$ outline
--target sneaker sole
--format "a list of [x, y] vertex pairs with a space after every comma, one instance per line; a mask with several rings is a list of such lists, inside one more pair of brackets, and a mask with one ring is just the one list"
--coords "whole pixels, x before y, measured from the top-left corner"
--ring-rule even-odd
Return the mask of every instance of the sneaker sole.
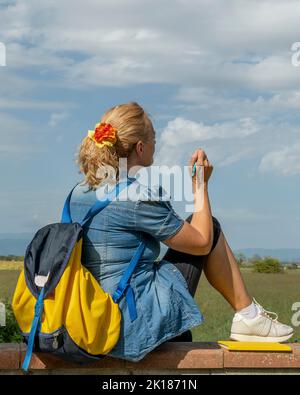
[[289, 339], [293, 336], [293, 333], [290, 334], [285, 336], [277, 337], [273, 337], [253, 336], [249, 335], [231, 334], [229, 339], [243, 342], [283, 342]]

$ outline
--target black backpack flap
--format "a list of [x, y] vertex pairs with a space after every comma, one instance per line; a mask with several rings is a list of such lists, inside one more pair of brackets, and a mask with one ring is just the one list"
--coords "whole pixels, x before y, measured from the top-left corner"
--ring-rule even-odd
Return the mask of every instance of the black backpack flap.
[[35, 283], [35, 276], [49, 276], [45, 286], [45, 292], [44, 297], [51, 293], [58, 283], [62, 274], [67, 266], [69, 259], [77, 241], [82, 237], [82, 228], [80, 224], [76, 223], [56, 223], [48, 225], [40, 229], [35, 235], [27, 248], [24, 260], [24, 268], [26, 283], [32, 294], [37, 298], [41, 288]]

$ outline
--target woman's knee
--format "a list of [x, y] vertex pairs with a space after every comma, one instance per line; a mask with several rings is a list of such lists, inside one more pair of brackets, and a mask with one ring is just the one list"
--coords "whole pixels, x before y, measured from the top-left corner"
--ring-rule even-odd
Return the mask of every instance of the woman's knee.
[[[213, 227], [219, 230], [221, 229], [221, 225], [217, 218], [216, 217], [212, 215], [213, 223]], [[185, 220], [186, 221], [190, 223], [192, 219], [193, 215], [193, 213], [189, 215]]]
[[[222, 230], [221, 225], [218, 219], [214, 216], [212, 216], [213, 224], [213, 242], [212, 247], [209, 253], [211, 253], [215, 247], [218, 241]], [[194, 214], [190, 214], [186, 219], [187, 222], [190, 223], [192, 219], [193, 215]]]

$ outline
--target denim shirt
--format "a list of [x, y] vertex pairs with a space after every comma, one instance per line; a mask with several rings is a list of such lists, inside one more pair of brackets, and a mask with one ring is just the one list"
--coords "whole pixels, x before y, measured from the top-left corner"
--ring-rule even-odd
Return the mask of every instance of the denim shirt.
[[[174, 235], [182, 228], [184, 221], [174, 210], [167, 195], [162, 187], [158, 186], [150, 188], [142, 185], [134, 178], [134, 182], [97, 215], [93, 219], [83, 231], [82, 263], [96, 278], [104, 291], [112, 295], [116, 289], [120, 280], [140, 242], [144, 240], [146, 247], [132, 276], [130, 284], [134, 292], [137, 314], [137, 318], [131, 323], [126, 298], [122, 298], [118, 305], [122, 314], [120, 340], [107, 356], [125, 359], [131, 361], [138, 361], [159, 345], [173, 337], [177, 336], [189, 329], [202, 323], [203, 317], [198, 306], [189, 292], [186, 281], [180, 271], [171, 263], [165, 260], [156, 261], [160, 253], [160, 243]], [[83, 184], [78, 184], [73, 191], [70, 203], [70, 211], [73, 222], [82, 220], [87, 211], [96, 200], [105, 198], [105, 194], [108, 186], [92, 190]]]

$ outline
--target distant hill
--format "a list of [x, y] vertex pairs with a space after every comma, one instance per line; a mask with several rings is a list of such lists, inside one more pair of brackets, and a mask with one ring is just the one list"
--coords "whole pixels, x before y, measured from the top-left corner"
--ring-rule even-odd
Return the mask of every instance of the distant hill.
[[[0, 255], [16, 255], [23, 256], [29, 243], [34, 235], [33, 233], [15, 233], [17, 234], [9, 233], [0, 233]], [[235, 254], [239, 253], [243, 253], [247, 258], [251, 258], [255, 254], [262, 257], [267, 256], [271, 256], [280, 260], [284, 262], [300, 262], [300, 248], [289, 249], [289, 248], [270, 249], [264, 248], [244, 248], [240, 249], [235, 249], [234, 252]], [[167, 250], [166, 246], [162, 244], [161, 252], [160, 257], [162, 257]]]
[[245, 249], [240, 249], [234, 250], [235, 254], [239, 253], [243, 253], [246, 257], [246, 258], [250, 258], [254, 255], [258, 255], [262, 257], [262, 258], [266, 256], [271, 256], [278, 259], [283, 262], [300, 262], [300, 249], [290, 249], [284, 248], [278, 249], [256, 248], [243, 248]]
[[29, 233], [22, 233], [12, 234], [9, 233], [5, 234], [0, 234], [0, 255], [14, 255], [21, 256], [25, 255], [25, 253], [27, 246], [31, 240], [33, 236], [33, 234]]

